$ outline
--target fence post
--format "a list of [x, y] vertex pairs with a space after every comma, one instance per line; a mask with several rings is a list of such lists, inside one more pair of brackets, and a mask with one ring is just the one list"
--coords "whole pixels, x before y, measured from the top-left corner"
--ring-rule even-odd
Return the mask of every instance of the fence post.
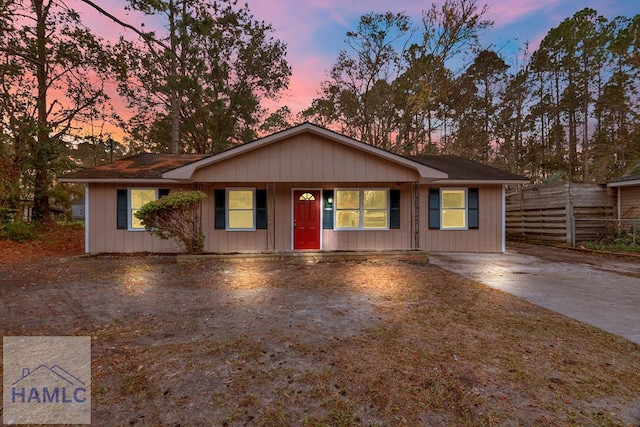
[[568, 244], [573, 244], [575, 240], [574, 237], [574, 228], [575, 224], [574, 211], [573, 206], [571, 202], [567, 203], [565, 212], [566, 216], [566, 233], [567, 231], [566, 242]]
[[639, 222], [635, 221], [633, 223], [633, 244], [635, 247], [637, 240], [637, 227], [638, 223]]
[[576, 246], [576, 218], [574, 217], [571, 218], [572, 222], [571, 241], [571, 246], [574, 247]]

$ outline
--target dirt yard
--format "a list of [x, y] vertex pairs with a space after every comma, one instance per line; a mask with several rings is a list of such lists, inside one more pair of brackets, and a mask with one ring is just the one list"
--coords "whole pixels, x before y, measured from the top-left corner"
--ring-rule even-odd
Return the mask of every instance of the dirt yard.
[[353, 256], [344, 254], [321, 257], [267, 257], [81, 256], [82, 242], [69, 243], [82, 235], [76, 232], [69, 237], [51, 237], [32, 246], [0, 242], [0, 330], [3, 335], [91, 335], [93, 425], [150, 426], [281, 426], [422, 425], [431, 426], [594, 425], [640, 426], [640, 346], [439, 269], [420, 254]]

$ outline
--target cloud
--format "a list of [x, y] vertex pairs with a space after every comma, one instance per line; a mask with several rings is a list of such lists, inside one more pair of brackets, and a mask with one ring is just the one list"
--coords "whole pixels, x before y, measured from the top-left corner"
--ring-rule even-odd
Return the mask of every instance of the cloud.
[[495, 27], [500, 28], [521, 20], [539, 11], [549, 11], [550, 8], [554, 8], [561, 1], [557, 0], [519, 1], [507, 0], [494, 0], [490, 2], [488, 11], [487, 18], [494, 21]]

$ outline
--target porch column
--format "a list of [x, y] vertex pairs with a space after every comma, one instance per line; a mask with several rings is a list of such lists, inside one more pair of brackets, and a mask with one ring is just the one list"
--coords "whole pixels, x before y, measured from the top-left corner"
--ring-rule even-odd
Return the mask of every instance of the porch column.
[[420, 213], [419, 202], [419, 182], [415, 182], [414, 185], [414, 249], [420, 249], [419, 234]]
[[267, 250], [275, 250], [275, 218], [276, 196], [276, 182], [271, 182], [267, 184], [267, 199], [268, 203], [267, 216]]
[[501, 194], [501, 234], [502, 236], [501, 241], [501, 251], [503, 254], [506, 253], [506, 185], [502, 185]]

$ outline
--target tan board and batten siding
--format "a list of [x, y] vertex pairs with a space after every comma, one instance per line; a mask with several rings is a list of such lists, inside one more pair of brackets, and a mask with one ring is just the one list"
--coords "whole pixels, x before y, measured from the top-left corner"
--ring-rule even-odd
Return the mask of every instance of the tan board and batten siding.
[[295, 182], [300, 183], [325, 182], [354, 182], [358, 183], [393, 182], [412, 182], [418, 180], [417, 171], [342, 144], [336, 143], [316, 134], [308, 133], [299, 135], [247, 152], [196, 171], [192, 177], [194, 182]]
[[[203, 211], [203, 226], [206, 230], [205, 251], [211, 252], [291, 251], [292, 247], [292, 214], [292, 189], [333, 189], [325, 183], [279, 183], [268, 188], [262, 183], [241, 183], [250, 187], [268, 190], [267, 230], [243, 231], [214, 230], [213, 200], [206, 202], [208, 206]], [[359, 230], [350, 231], [322, 230], [322, 250], [378, 250], [411, 249], [411, 237], [410, 228], [411, 224], [410, 191], [401, 189], [401, 229], [369, 231]], [[205, 190], [211, 200], [215, 189], [223, 189], [220, 185], [213, 186], [206, 185]], [[390, 183], [379, 183], [380, 188], [402, 188]], [[354, 187], [358, 183], [340, 183], [337, 187]], [[236, 185], [230, 182], [229, 186]]]
[[627, 219], [636, 218], [640, 218], [640, 185], [636, 186], [619, 187], [619, 200], [620, 218]]
[[[329, 189], [334, 187], [319, 183], [280, 183], [268, 189], [268, 229], [251, 231], [227, 231], [214, 229], [214, 209], [213, 190], [223, 186], [206, 184], [200, 188], [210, 196], [203, 202], [202, 221], [206, 237], [205, 252], [240, 252], [289, 251], [292, 247], [292, 215], [291, 198], [293, 188]], [[420, 198], [420, 249], [430, 251], [459, 252], [502, 252], [501, 223], [495, 218], [500, 218], [501, 190], [499, 185], [479, 186], [480, 206], [480, 227], [476, 230], [428, 230], [427, 218], [428, 187], [421, 185]], [[89, 253], [125, 253], [148, 252], [173, 253], [181, 251], [178, 245], [170, 240], [162, 240], [143, 231], [117, 230], [115, 222], [116, 200], [116, 190], [126, 187], [114, 184], [90, 184], [90, 196], [94, 201], [89, 212], [90, 238]], [[401, 189], [401, 229], [369, 231], [322, 230], [322, 250], [386, 250], [414, 248], [412, 192], [412, 185], [397, 185], [393, 183], [378, 183], [380, 187]], [[354, 182], [335, 183], [335, 187], [352, 187], [359, 184]], [[264, 183], [241, 183], [259, 189], [267, 188]], [[172, 191], [178, 191], [182, 187], [164, 186]]]
[[[179, 252], [179, 246], [172, 240], [163, 240], [145, 231], [137, 231], [119, 230], [116, 226], [116, 199], [117, 189], [123, 189], [128, 187], [122, 184], [102, 184], [90, 183], [89, 188], [89, 196], [91, 203], [87, 216], [89, 223], [89, 253], [125, 253], [148, 252], [161, 252], [168, 253]], [[172, 192], [180, 189], [189, 190], [190, 186], [163, 185], [162, 188], [169, 188]], [[134, 185], [129, 188], [143, 188], [145, 185]], [[155, 189], [159, 186], [147, 186]]]
[[422, 213], [420, 221], [420, 248], [427, 251], [450, 252], [489, 252], [497, 253], [503, 251], [502, 232], [502, 185], [471, 185], [479, 189], [479, 228], [467, 230], [428, 230], [428, 189], [421, 187], [420, 198], [420, 209]]

